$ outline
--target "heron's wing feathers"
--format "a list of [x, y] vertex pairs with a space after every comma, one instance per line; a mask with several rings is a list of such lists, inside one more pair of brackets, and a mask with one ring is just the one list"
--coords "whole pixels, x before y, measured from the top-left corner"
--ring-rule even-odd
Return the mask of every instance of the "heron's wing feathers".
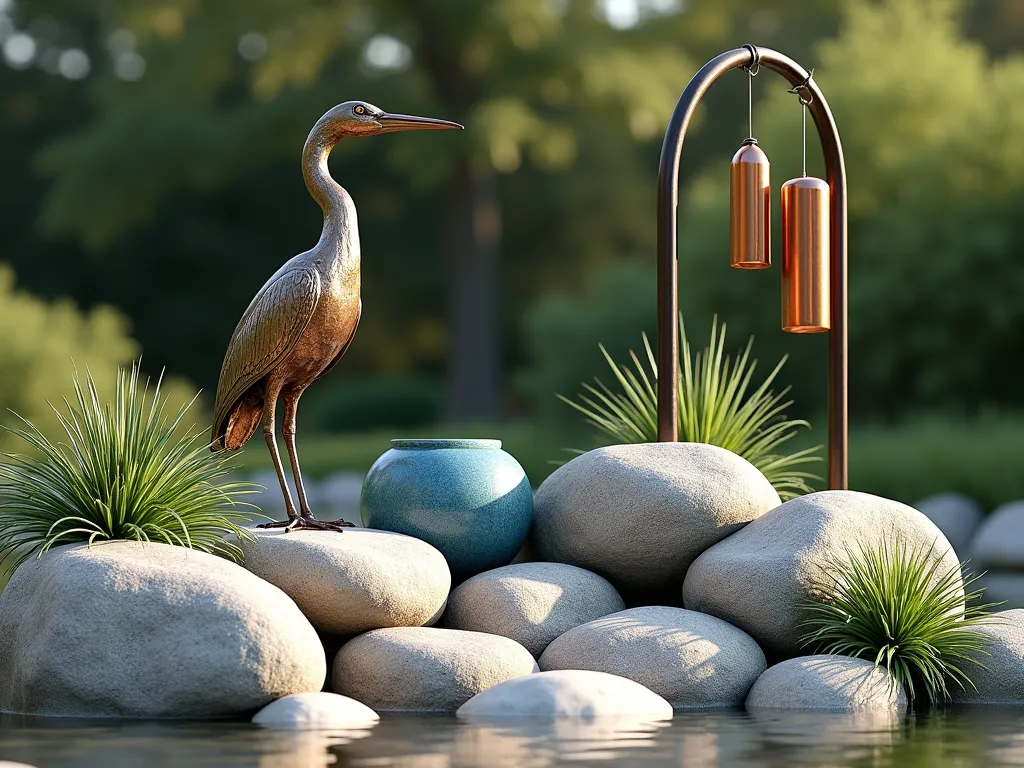
[[241, 319], [229, 343], [220, 374], [216, 398], [214, 424], [214, 440], [222, 432], [223, 424], [237, 400], [253, 385], [269, 373], [294, 347], [314, 314], [321, 292], [321, 280], [317, 271], [310, 268], [297, 268], [283, 273], [265, 285], [253, 300]]

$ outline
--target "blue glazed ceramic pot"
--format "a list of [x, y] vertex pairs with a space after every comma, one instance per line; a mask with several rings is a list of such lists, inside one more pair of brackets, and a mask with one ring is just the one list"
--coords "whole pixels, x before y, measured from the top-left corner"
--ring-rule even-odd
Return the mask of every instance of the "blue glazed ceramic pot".
[[454, 580], [461, 580], [480, 572], [507, 564], [514, 558], [527, 536], [532, 520], [533, 498], [531, 486], [523, 469], [513, 457], [502, 450], [500, 440], [462, 439], [397, 439], [391, 441], [392, 447], [373, 464], [364, 481], [360, 504], [362, 519], [368, 527], [402, 533], [425, 540], [443, 553], [449, 563]]

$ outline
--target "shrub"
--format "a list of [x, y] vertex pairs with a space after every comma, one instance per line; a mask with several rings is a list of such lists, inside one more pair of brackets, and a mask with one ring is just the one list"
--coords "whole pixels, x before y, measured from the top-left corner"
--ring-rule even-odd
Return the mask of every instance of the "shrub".
[[[85, 312], [68, 300], [46, 301], [15, 288], [14, 272], [6, 265], [0, 263], [0, 415], [13, 411], [32, 422], [46, 436], [62, 435], [60, 424], [47, 404], [73, 394], [66, 384], [73, 369], [72, 358], [104, 385], [113, 384], [119, 366], [126, 365], [140, 353], [139, 344], [130, 336], [128, 319], [114, 308], [100, 304]], [[173, 399], [188, 400], [196, 391], [188, 382], [172, 378], [164, 381], [163, 391]], [[0, 450], [13, 450], [18, 442], [10, 432], [0, 430]], [[110, 395], [109, 391], [101, 386], [100, 395]]]
[[[758, 387], [747, 395], [757, 363], [750, 359], [753, 338], [735, 363], [724, 351], [726, 328], [722, 323], [720, 334], [716, 317], [712, 326], [710, 344], [693, 359], [683, 323], [680, 321], [679, 416], [679, 435], [684, 441], [707, 443], [725, 448], [745, 458], [766, 476], [784, 501], [812, 490], [807, 481], [821, 478], [798, 468], [808, 463], [820, 461], [817, 446], [787, 454], [779, 451], [783, 444], [797, 435], [799, 427], [810, 427], [806, 421], [786, 419], [783, 412], [793, 404], [785, 400], [789, 387], [777, 393], [768, 389], [786, 361], [785, 356]], [[615, 391], [595, 377], [596, 386], [585, 384], [578, 403], [559, 395], [560, 399], [583, 414], [591, 425], [596, 427], [603, 443], [644, 443], [657, 441], [657, 363], [645, 333], [643, 343], [650, 374], [635, 353], [630, 351], [633, 368], [617, 364], [601, 345], [601, 350], [618, 383], [620, 391]]]
[[434, 424], [441, 416], [444, 398], [444, 387], [440, 381], [421, 377], [369, 377], [364, 379], [339, 383], [330, 379], [321, 382], [308, 393], [303, 417], [313, 431], [324, 433], [362, 431], [381, 428], [410, 429]]
[[149, 380], [140, 385], [139, 369], [134, 365], [130, 372], [119, 368], [113, 404], [101, 402], [91, 373], [83, 384], [76, 374], [74, 381], [74, 403], [64, 400], [66, 411], [53, 409], [66, 434], [67, 443], [54, 443], [29, 421], [22, 418], [22, 428], [8, 430], [33, 449], [30, 455], [5, 454], [7, 461], [0, 464], [0, 549], [11, 553], [4, 564], [8, 574], [33, 553], [40, 556], [56, 544], [114, 539], [163, 542], [241, 560], [241, 549], [227, 538], [252, 536], [238, 525], [252, 520], [237, 497], [251, 491], [250, 484], [222, 481], [231, 470], [228, 453], [212, 454], [194, 429], [178, 432], [191, 402], [170, 415], [159, 382], [148, 399]]
[[921, 689], [931, 702], [949, 698], [947, 679], [963, 687], [973, 685], [964, 667], [968, 664], [983, 666], [976, 656], [985, 654], [986, 636], [974, 628], [993, 605], [980, 605], [981, 590], [967, 590], [979, 577], [968, 576], [961, 586], [963, 564], [941, 571], [941, 560], [932, 557], [934, 550], [911, 549], [901, 538], [876, 548], [861, 546], [856, 553], [847, 548], [845, 558], [836, 557], [827, 564], [823, 580], [813, 590], [815, 596], [806, 606], [811, 616], [804, 623], [809, 629], [800, 642], [821, 652], [868, 659], [888, 668], [894, 680], [903, 685], [912, 701]]

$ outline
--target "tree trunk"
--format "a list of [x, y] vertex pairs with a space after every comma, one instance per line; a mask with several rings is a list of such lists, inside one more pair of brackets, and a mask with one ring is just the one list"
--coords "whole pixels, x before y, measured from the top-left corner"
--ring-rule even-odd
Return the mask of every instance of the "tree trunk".
[[498, 317], [498, 279], [501, 235], [501, 214], [497, 193], [497, 181], [492, 169], [472, 166], [472, 160], [464, 159], [452, 179], [449, 193], [450, 217], [448, 324], [449, 328], [447, 417], [454, 421], [495, 421], [499, 415], [499, 375], [500, 341]]

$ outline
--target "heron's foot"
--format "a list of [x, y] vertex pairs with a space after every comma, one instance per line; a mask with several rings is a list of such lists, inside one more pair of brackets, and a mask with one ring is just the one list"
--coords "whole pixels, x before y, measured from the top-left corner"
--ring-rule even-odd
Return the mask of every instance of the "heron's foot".
[[258, 527], [265, 528], [283, 527], [286, 533], [293, 530], [317, 530], [343, 532], [346, 527], [355, 527], [355, 524], [343, 520], [327, 521], [318, 520], [309, 512], [305, 512], [287, 521], [264, 524]]
[[286, 533], [287, 532], [299, 526], [301, 517], [294, 516], [282, 521], [270, 522], [262, 524], [259, 524], [255, 527], [262, 529], [284, 528]]

